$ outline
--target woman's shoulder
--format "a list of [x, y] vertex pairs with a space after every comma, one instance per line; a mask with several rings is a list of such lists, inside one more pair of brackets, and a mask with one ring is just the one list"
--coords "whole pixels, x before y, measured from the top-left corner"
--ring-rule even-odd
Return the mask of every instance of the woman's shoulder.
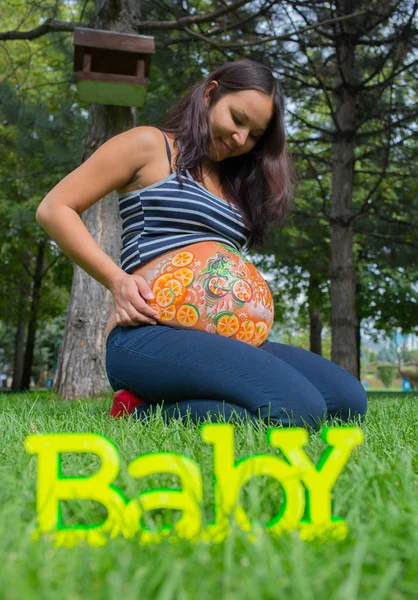
[[122, 141], [123, 139], [126, 143], [126, 151], [130, 152], [138, 158], [138, 170], [148, 165], [154, 158], [160, 149], [162, 141], [162, 135], [158, 128], [151, 126], [138, 126], [127, 131], [120, 135]]
[[138, 126], [129, 130], [123, 134], [125, 136], [143, 143], [148, 143], [153, 142], [157, 143], [160, 142], [162, 135], [161, 131], [157, 127], [151, 126]]
[[[156, 127], [150, 126], [140, 126], [131, 129], [123, 134], [129, 148], [124, 150], [137, 157], [137, 163], [135, 171], [131, 178], [115, 191], [120, 195], [126, 194], [131, 191], [135, 191], [139, 188], [148, 186], [161, 179], [161, 165], [167, 161], [165, 143], [162, 131]], [[169, 144], [173, 153], [172, 139]]]

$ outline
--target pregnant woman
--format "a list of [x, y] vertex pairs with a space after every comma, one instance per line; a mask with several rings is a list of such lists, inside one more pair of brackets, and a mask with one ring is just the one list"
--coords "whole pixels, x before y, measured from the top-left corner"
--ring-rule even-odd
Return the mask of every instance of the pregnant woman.
[[[258, 245], [262, 247], [267, 227], [281, 223], [290, 212], [294, 171], [285, 140], [283, 95], [269, 67], [246, 59], [226, 64], [212, 72], [175, 105], [160, 128], [139, 126], [106, 141], [88, 160], [58, 184], [43, 200], [35, 217], [68, 256], [109, 289], [114, 297], [114, 309], [106, 328], [106, 371], [115, 396], [111, 414], [118, 415], [122, 405], [138, 419], [150, 414], [150, 405], [163, 404], [163, 415], [196, 419], [238, 416], [273, 424], [317, 427], [329, 415], [346, 420], [366, 414], [366, 394], [359, 381], [341, 367], [309, 351], [266, 340], [274, 319], [272, 296], [264, 278], [242, 253]], [[117, 193], [123, 231], [119, 269], [98, 247], [78, 216], [114, 189]], [[65, 219], [53, 208], [61, 204], [71, 208], [77, 219]], [[82, 255], [76, 249], [80, 237], [88, 241]]]

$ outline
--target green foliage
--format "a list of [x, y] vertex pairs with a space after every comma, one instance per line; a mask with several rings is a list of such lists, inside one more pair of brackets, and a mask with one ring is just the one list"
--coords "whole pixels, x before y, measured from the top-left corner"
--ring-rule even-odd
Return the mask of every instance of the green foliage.
[[361, 346], [361, 359], [363, 367], [366, 368], [369, 363], [375, 363], [377, 359], [377, 353], [373, 351], [368, 349], [363, 343]]
[[386, 388], [389, 388], [392, 384], [395, 378], [397, 371], [397, 367], [394, 365], [377, 365], [377, 374]]
[[418, 364], [418, 349], [414, 350], [409, 351], [409, 358], [408, 360], [413, 362], [417, 364]]
[[[2, 337], [3, 358], [12, 372], [16, 352], [15, 340], [18, 323], [23, 320], [27, 324], [32, 308], [36, 260], [42, 246], [44, 251], [40, 300], [37, 309], [37, 340], [41, 344], [35, 346], [33, 377], [46, 368], [50, 359], [42, 344], [42, 337], [49, 329], [51, 320], [64, 317], [68, 303], [73, 269], [73, 265], [35, 220], [35, 212], [43, 198], [55, 185], [80, 164], [83, 137], [87, 127], [86, 115], [79, 106], [72, 65], [72, 33], [53, 33], [30, 41], [18, 40], [6, 42], [7, 52], [0, 53], [0, 71], [2, 75], [0, 86], [0, 234], [0, 313]], [[28, 11], [24, 3], [15, 2], [11, 11], [0, 10], [2, 30], [27, 29], [38, 26], [42, 18], [51, 17], [51, 6], [40, 6]], [[77, 21], [77, 16], [65, 5], [57, 6], [57, 19]]]
[[32, 373], [35, 383], [45, 371], [52, 372], [54, 364], [58, 357], [59, 348], [64, 335], [65, 323], [65, 315], [61, 314], [49, 322], [43, 324], [43, 327], [37, 331], [37, 335]]
[[402, 367], [402, 373], [409, 382], [414, 389], [418, 389], [418, 368], [416, 367], [410, 367], [404, 366], [406, 367]]

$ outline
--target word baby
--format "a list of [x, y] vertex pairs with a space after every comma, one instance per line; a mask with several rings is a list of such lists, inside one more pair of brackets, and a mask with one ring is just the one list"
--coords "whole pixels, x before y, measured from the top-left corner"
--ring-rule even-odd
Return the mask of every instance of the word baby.
[[[185, 455], [168, 452], [151, 453], [139, 456], [128, 465], [129, 476], [137, 478], [159, 473], [170, 473], [180, 478], [182, 489], [161, 488], [143, 492], [129, 501], [120, 489], [112, 484], [121, 469], [117, 446], [106, 437], [91, 433], [60, 433], [28, 436], [23, 443], [27, 452], [38, 455], [37, 506], [39, 528], [33, 533], [36, 540], [42, 532], [51, 534], [56, 545], [73, 546], [83, 539], [92, 545], [101, 545], [121, 534], [126, 538], [137, 537], [141, 544], [159, 541], [168, 534], [173, 539], [222, 541], [229, 533], [232, 519], [255, 540], [253, 532], [260, 531], [260, 526], [254, 527], [239, 502], [240, 489], [254, 476], [268, 476], [277, 480], [283, 490], [285, 499], [279, 511], [265, 526], [265, 530], [277, 535], [298, 528], [300, 537], [305, 540], [334, 537], [344, 539], [348, 530], [342, 518], [332, 516], [331, 490], [355, 446], [363, 442], [362, 429], [354, 427], [323, 428], [321, 438], [329, 445], [315, 467], [302, 448], [308, 443], [308, 432], [303, 428], [286, 429], [267, 429], [267, 441], [271, 446], [280, 450], [286, 459], [259, 453], [234, 462], [234, 427], [223, 423], [201, 425], [200, 431], [203, 442], [213, 445], [215, 520], [202, 529], [203, 484], [201, 471], [197, 463]], [[99, 502], [108, 510], [107, 520], [98, 525], [63, 526], [59, 502], [74, 499], [86, 499]], [[86, 477], [63, 477], [61, 473], [61, 455], [65, 452], [95, 453], [103, 462], [98, 472]], [[163, 508], [181, 511], [183, 516], [172, 526], [165, 526], [155, 531], [141, 525], [141, 518], [146, 511]]]

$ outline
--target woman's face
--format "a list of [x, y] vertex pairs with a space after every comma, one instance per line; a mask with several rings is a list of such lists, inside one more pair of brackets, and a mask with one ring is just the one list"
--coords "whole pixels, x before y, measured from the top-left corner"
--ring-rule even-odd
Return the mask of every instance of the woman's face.
[[[220, 161], [230, 157], [235, 157], [248, 152], [253, 148], [268, 126], [273, 115], [274, 102], [273, 97], [254, 90], [246, 90], [227, 94], [217, 102], [214, 106], [210, 108], [211, 96], [219, 85], [217, 81], [212, 81], [207, 88], [205, 95], [205, 103], [210, 112], [209, 121], [216, 144], [214, 149], [212, 142], [210, 149], [211, 158], [215, 161]], [[230, 151], [225, 148], [224, 144], [230, 147]]]

